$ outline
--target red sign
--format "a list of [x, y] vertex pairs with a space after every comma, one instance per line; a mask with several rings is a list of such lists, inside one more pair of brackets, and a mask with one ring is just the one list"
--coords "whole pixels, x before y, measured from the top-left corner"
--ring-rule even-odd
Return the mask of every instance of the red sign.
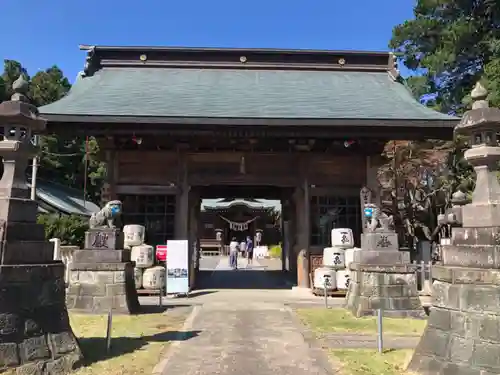
[[165, 245], [157, 245], [156, 248], [156, 259], [161, 262], [165, 262], [167, 257], [167, 246]]

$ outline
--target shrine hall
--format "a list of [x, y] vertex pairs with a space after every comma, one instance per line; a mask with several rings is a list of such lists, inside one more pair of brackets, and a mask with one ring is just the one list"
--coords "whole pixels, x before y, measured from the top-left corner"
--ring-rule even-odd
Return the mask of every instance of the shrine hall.
[[[146, 225], [148, 244], [158, 244], [170, 239], [188, 239], [192, 249], [190, 256], [190, 287], [196, 288], [200, 237], [215, 235], [201, 218], [201, 199], [232, 198], [277, 200], [281, 205], [279, 238], [283, 244], [283, 271], [294, 276], [299, 286], [309, 286], [309, 275], [324, 247], [330, 244], [330, 230], [334, 227], [350, 227], [359, 239], [362, 219], [360, 191], [364, 186], [372, 192], [372, 200], [378, 197], [377, 169], [383, 162], [380, 156], [385, 143], [390, 140], [451, 139], [457, 118], [431, 110], [415, 100], [397, 69], [395, 56], [388, 52], [150, 47], [80, 46], [87, 53], [82, 70], [68, 95], [58, 101], [40, 108], [41, 114], [48, 120], [47, 131], [51, 133], [94, 136], [98, 141], [108, 171], [102, 194], [104, 200], [119, 199], [123, 202], [124, 222]], [[222, 213], [226, 224], [246, 222], [251, 217], [231, 218]]]

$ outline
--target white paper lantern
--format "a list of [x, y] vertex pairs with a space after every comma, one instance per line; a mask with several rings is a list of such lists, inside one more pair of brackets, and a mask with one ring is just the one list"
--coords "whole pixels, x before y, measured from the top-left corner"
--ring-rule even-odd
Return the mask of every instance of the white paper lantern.
[[146, 269], [143, 274], [142, 282], [144, 289], [150, 289], [148, 290], [157, 289], [165, 289], [165, 268], [160, 266], [150, 268]]
[[337, 289], [340, 290], [347, 290], [349, 286], [350, 278], [350, 271], [346, 270], [338, 270], [336, 274], [336, 281]]
[[143, 288], [142, 287], [143, 269], [135, 267], [134, 268], [134, 278], [136, 290], [137, 289]]
[[256, 235], [256, 242], [260, 243], [262, 239], [262, 232], [257, 232]]
[[314, 280], [313, 284], [316, 289], [325, 289], [325, 278], [327, 281], [326, 286], [327, 291], [336, 290], [337, 286], [336, 284], [337, 280], [336, 275], [336, 271], [330, 268], [323, 267], [315, 268], [314, 275]]
[[131, 260], [135, 262], [137, 268], [146, 268], [151, 267], [154, 263], [154, 250], [152, 246], [144, 244], [145, 245], [133, 246], [131, 252]]
[[124, 237], [124, 244], [125, 248], [130, 248], [134, 246], [142, 245], [144, 243], [145, 235], [145, 227], [141, 225], [125, 225], [123, 229]]
[[352, 248], [354, 245], [354, 238], [352, 230], [348, 228], [334, 228], [331, 232], [331, 247], [340, 247], [345, 249], [348, 248]]
[[345, 269], [345, 249], [337, 247], [330, 247], [324, 248], [323, 255], [323, 266], [335, 269]]

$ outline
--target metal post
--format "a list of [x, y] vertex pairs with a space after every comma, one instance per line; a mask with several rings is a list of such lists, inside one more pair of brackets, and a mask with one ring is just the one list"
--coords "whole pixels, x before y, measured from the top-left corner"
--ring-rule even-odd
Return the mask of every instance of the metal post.
[[108, 313], [107, 325], [106, 340], [106, 352], [109, 353], [111, 348], [111, 344], [112, 328], [112, 310], [110, 309]]
[[328, 298], [327, 289], [329, 282], [329, 277], [330, 276], [326, 275], [324, 277], [324, 296], [325, 308], [328, 309]]
[[377, 340], [378, 353], [383, 353], [383, 312], [381, 308], [380, 307], [377, 311], [377, 335], [378, 333]]

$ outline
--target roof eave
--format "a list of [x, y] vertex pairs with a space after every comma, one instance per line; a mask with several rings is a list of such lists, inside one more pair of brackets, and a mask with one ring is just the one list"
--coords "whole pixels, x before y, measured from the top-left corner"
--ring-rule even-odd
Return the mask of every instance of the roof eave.
[[368, 118], [364, 119], [356, 118], [334, 118], [330, 119], [326, 118], [235, 118], [191, 117], [137, 116], [97, 115], [63, 114], [57, 114], [43, 113], [44, 118], [53, 123], [97, 123], [118, 124], [133, 123], [137, 124], [194, 125], [223, 125], [246, 126], [346, 126], [362, 127], [364, 126], [377, 127], [418, 127], [422, 128], [431, 127], [449, 128], [453, 129], [461, 118], [450, 117], [449, 119], [384, 119]]
[[168, 46], [117, 46], [95, 45], [82, 44], [78, 46], [80, 50], [89, 51], [136, 51], [140, 52], [145, 51], [170, 52], [239, 52], [237, 53], [250, 52], [279, 53], [302, 54], [334, 54], [357, 55], [388, 56], [392, 53], [388, 51], [341, 50], [309, 49], [291, 49], [269, 48], [252, 48], [198, 47]]

